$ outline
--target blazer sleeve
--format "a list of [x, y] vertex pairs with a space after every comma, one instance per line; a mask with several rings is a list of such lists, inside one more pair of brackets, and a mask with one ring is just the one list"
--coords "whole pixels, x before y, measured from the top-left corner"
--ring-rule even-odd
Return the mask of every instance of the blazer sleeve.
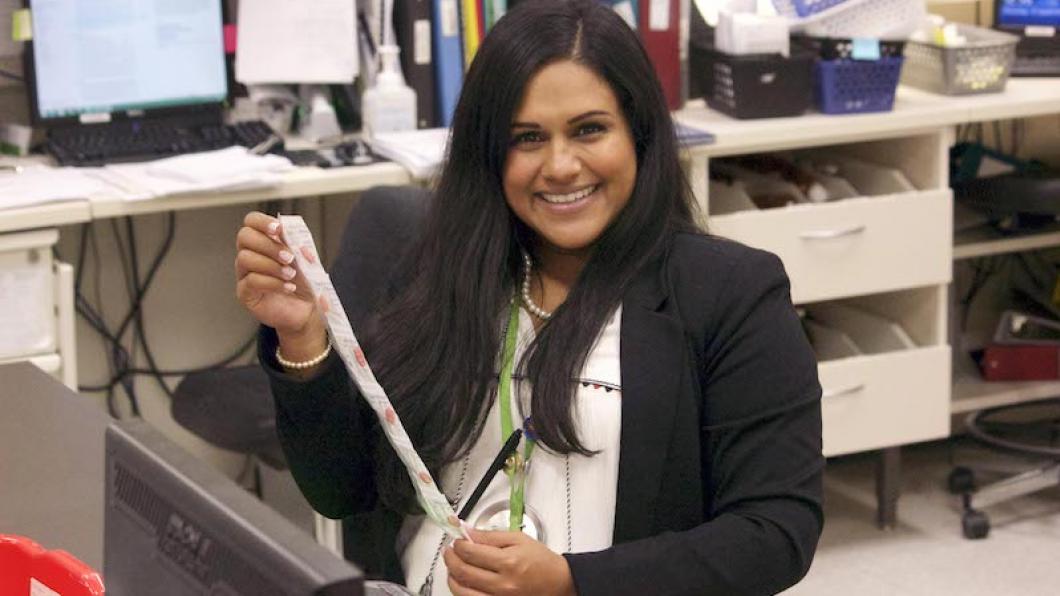
[[259, 336], [259, 359], [268, 376], [276, 408], [276, 425], [280, 443], [295, 481], [311, 506], [325, 516], [336, 519], [372, 509], [376, 501], [376, 490], [374, 478], [374, 448], [378, 427], [374, 415], [351, 380], [340, 358], [333, 352], [325, 362], [319, 374], [310, 379], [302, 380], [286, 374], [275, 360], [276, 336], [274, 329], [262, 326]]
[[824, 462], [821, 449], [820, 389], [815, 358], [791, 303], [788, 279], [777, 256], [756, 250], [743, 253], [717, 280], [721, 290], [713, 304], [703, 306], [713, 311], [698, 319], [707, 321], [705, 329], [695, 330], [704, 342], [697, 364], [702, 392], [701, 462], [704, 493], [704, 523], [683, 532], [666, 532], [649, 538], [622, 543], [596, 553], [566, 555], [579, 594], [774, 594], [794, 584], [807, 573], [823, 526], [821, 487]]

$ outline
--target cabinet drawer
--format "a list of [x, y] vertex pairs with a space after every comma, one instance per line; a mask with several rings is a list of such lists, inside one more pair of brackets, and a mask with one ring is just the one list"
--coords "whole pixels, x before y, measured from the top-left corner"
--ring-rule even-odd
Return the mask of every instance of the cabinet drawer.
[[822, 204], [803, 204], [773, 210], [745, 211], [711, 217], [707, 226], [712, 233], [775, 253], [782, 259], [791, 281], [793, 302], [802, 303], [948, 282], [951, 276], [952, 232], [952, 203], [950, 190], [936, 190], [851, 199]]
[[950, 348], [946, 346], [932, 346], [922, 348], [822, 362], [818, 367], [823, 390], [822, 405], [824, 452], [827, 457], [948, 437], [950, 421]]

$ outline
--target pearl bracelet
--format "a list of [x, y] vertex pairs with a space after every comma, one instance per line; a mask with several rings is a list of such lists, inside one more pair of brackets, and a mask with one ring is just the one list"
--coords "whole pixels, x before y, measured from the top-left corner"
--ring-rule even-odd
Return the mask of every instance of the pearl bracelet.
[[320, 364], [328, 357], [332, 350], [332, 345], [329, 338], [326, 348], [318, 355], [309, 360], [298, 362], [288, 361], [282, 357], [279, 346], [277, 348], [275, 352], [275, 356], [278, 363], [283, 367], [287, 369], [298, 370], [302, 370], [311, 368]]

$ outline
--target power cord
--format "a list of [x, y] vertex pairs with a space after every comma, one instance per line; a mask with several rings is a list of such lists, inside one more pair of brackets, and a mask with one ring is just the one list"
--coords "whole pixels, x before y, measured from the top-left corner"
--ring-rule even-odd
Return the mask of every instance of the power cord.
[[[105, 392], [108, 411], [112, 417], [120, 418], [116, 404], [117, 388], [121, 388], [128, 399], [131, 413], [135, 417], [141, 416], [139, 402], [134, 383], [136, 376], [149, 376], [155, 379], [164, 392], [172, 399], [173, 392], [165, 381], [165, 377], [173, 377], [223, 368], [244, 356], [256, 342], [256, 332], [231, 354], [220, 361], [201, 367], [168, 370], [160, 368], [148, 343], [143, 317], [143, 301], [173, 243], [176, 225], [175, 214], [171, 211], [167, 217], [165, 235], [145, 274], [141, 279], [134, 221], [129, 216], [124, 219], [124, 236], [115, 220], [111, 222], [129, 300], [129, 309], [115, 331], [109, 328], [101, 311], [96, 309], [83, 292], [83, 280], [90, 243], [95, 269], [95, 302], [102, 307], [101, 284], [101, 264], [96, 227], [92, 224], [82, 224], [78, 261], [75, 279], [75, 302], [77, 312], [86, 322], [108, 345], [108, 366], [109, 378], [104, 384], [79, 386], [79, 390], [85, 392]], [[138, 367], [133, 359], [137, 346], [141, 348], [147, 361], [146, 367]], [[131, 350], [125, 347], [124, 341], [128, 331], [132, 331]]]

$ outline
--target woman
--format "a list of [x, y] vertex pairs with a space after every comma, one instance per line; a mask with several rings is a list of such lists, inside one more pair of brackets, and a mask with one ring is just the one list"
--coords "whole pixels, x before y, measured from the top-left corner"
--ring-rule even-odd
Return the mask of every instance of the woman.
[[[280, 434], [293, 474], [315, 509], [357, 525], [345, 549], [368, 572], [436, 593], [475, 594], [763, 594], [777, 592], [798, 581], [809, 567], [822, 525], [820, 408], [816, 364], [790, 302], [787, 279], [776, 256], [696, 232], [668, 112], [656, 77], [635, 35], [613, 11], [592, 0], [524, 2], [499, 21], [484, 41], [466, 77], [452, 127], [450, 153], [415, 240], [382, 291], [369, 322], [357, 329], [371, 363], [423, 458], [459, 510], [512, 429], [521, 428], [535, 441], [524, 440], [508, 471], [495, 476], [466, 519], [481, 530], [450, 546], [417, 509], [410, 482], [337, 358], [328, 354], [327, 334], [279, 236], [278, 222], [262, 213], [250, 213], [238, 235], [237, 296], [263, 326], [260, 356], [271, 377]], [[346, 263], [341, 256], [331, 273], [341, 288]]]

